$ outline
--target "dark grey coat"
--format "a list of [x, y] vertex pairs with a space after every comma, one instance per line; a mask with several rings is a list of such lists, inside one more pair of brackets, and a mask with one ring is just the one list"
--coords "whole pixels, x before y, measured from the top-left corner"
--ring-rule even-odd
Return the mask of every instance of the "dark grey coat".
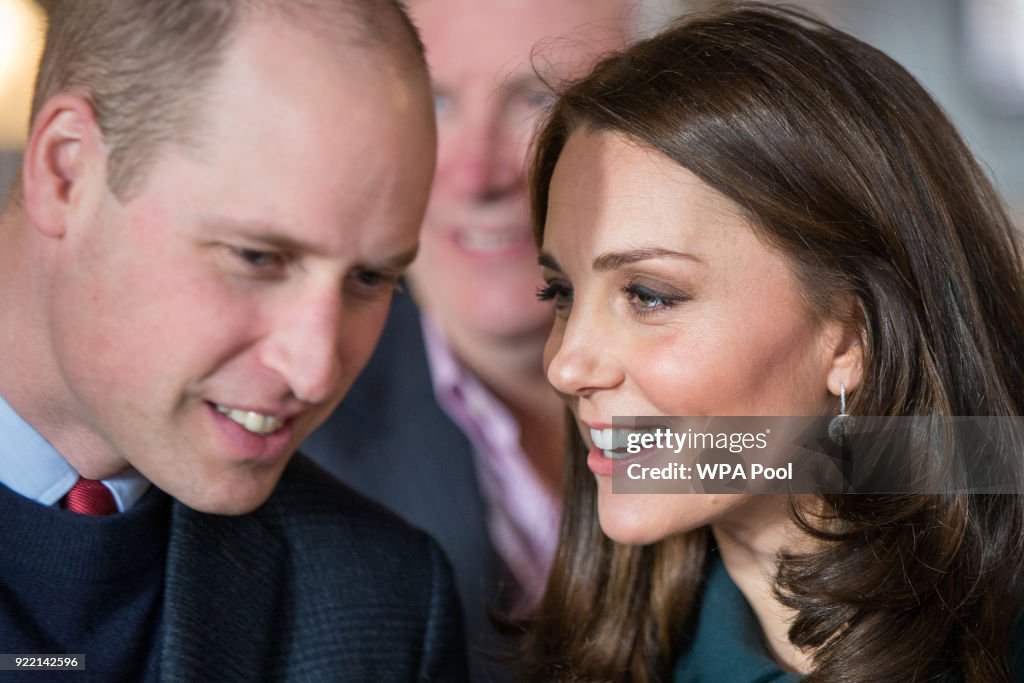
[[488, 655], [495, 653], [507, 655], [511, 644], [497, 633], [488, 614], [492, 608], [501, 611], [503, 596], [514, 591], [514, 582], [490, 541], [470, 442], [438, 404], [434, 396], [418, 310], [408, 294], [397, 293], [377, 351], [336, 412], [301, 446], [303, 451], [346, 484], [397, 513], [400, 517], [436, 538], [451, 561], [465, 611], [471, 678], [477, 682], [514, 680], [509, 664]]
[[175, 502], [172, 515], [165, 584], [159, 678], [164, 681], [240, 682], [244, 681], [307, 682], [461, 681], [466, 679], [461, 617], [449, 566], [434, 541], [338, 483], [302, 456], [295, 456], [270, 500], [251, 514], [235, 517], [202, 514]]

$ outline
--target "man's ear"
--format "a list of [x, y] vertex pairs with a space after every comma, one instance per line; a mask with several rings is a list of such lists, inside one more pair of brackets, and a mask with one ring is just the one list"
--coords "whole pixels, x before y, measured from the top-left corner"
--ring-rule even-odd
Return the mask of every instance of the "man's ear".
[[34, 227], [48, 237], [62, 238], [77, 212], [90, 209], [91, 200], [90, 191], [105, 185], [106, 167], [106, 151], [92, 106], [82, 97], [69, 94], [60, 94], [47, 101], [35, 118], [24, 156], [22, 172], [25, 211]]

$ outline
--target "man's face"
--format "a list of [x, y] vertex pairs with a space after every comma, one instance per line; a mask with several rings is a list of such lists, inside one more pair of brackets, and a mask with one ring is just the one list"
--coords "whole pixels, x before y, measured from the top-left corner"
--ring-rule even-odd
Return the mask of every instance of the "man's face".
[[295, 448], [334, 408], [369, 357], [385, 320], [394, 282], [415, 251], [434, 161], [434, 134], [428, 90], [384, 54], [335, 44], [287, 25], [251, 22], [242, 28], [207, 96], [197, 150], [166, 148], [148, 170], [142, 189], [123, 205], [104, 188], [95, 211], [69, 227], [57, 267], [49, 315], [56, 365], [64, 386], [62, 449], [112, 470], [131, 464], [160, 488], [197, 510], [231, 514], [249, 511], [266, 500]]
[[439, 137], [437, 174], [424, 227], [422, 251], [411, 271], [415, 293], [422, 306], [436, 317], [450, 335], [514, 339], [524, 335], [545, 335], [550, 324], [550, 309], [538, 303], [535, 294], [541, 283], [529, 221], [525, 180], [525, 157], [538, 117], [548, 102], [548, 90], [533, 68], [556, 80], [583, 72], [597, 55], [621, 47], [622, 14], [632, 2], [612, 0], [419, 0], [410, 6], [426, 44], [434, 85]]

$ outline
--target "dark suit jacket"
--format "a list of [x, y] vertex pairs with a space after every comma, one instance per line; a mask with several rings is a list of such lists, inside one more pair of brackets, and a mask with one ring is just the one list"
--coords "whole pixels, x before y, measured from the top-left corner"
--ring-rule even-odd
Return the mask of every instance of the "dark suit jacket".
[[488, 616], [490, 606], [499, 607], [503, 586], [511, 586], [511, 578], [490, 541], [470, 442], [435, 401], [418, 311], [408, 294], [397, 293], [390, 316], [374, 356], [339, 408], [301, 449], [345, 483], [396, 512], [409, 523], [424, 530], [436, 538], [451, 561], [465, 612], [470, 655], [470, 671], [474, 681], [510, 680], [509, 665], [495, 662], [485, 654], [508, 650], [509, 643], [499, 637]]
[[296, 455], [269, 501], [251, 514], [233, 517], [202, 514], [175, 502], [173, 507], [165, 581], [160, 668], [161, 681], [239, 682], [244, 681], [304, 682], [327, 681], [460, 681], [466, 678], [459, 609], [447, 561], [428, 536], [407, 526], [382, 509], [335, 482], [312, 463]]

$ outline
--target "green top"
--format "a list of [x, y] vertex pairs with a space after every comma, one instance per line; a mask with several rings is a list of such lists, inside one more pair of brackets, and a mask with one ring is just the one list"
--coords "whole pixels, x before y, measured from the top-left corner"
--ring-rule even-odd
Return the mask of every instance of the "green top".
[[693, 638], [676, 662], [673, 679], [675, 683], [790, 683], [801, 680], [798, 674], [784, 672], [772, 658], [765, 644], [760, 625], [745, 598], [729, 576], [717, 552], [713, 552]]
[[[772, 658], [764, 642], [764, 637], [757, 619], [745, 598], [728, 574], [717, 551], [713, 552], [693, 638], [677, 660], [673, 675], [673, 683], [791, 683], [802, 680], [800, 675], [783, 671]], [[1019, 623], [1011, 648], [1011, 660], [1014, 664], [1011, 680], [1024, 682], [1024, 618]]]

